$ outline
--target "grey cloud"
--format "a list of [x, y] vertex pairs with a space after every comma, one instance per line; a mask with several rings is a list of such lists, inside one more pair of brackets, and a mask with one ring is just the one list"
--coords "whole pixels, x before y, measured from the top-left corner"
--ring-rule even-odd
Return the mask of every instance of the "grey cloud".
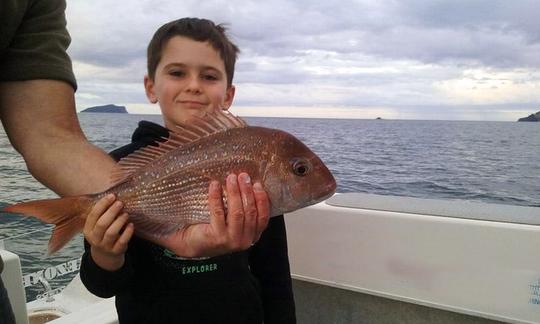
[[[349, 0], [328, 2], [301, 0], [248, 1], [190, 0], [179, 2], [169, 0], [121, 1], [96, 0], [91, 2], [74, 1], [67, 4], [74, 9], [68, 17], [68, 25], [74, 39], [69, 52], [77, 62], [89, 63], [110, 71], [104, 75], [85, 75], [79, 78], [81, 90], [115, 102], [146, 102], [142, 86], [147, 44], [153, 32], [163, 23], [185, 16], [205, 17], [230, 26], [229, 34], [242, 50], [236, 67], [235, 82], [239, 87], [237, 103], [248, 105], [285, 104], [309, 105], [315, 103], [333, 105], [401, 105], [400, 109], [412, 112], [415, 105], [432, 105], [432, 109], [446, 101], [433, 88], [433, 83], [463, 78], [463, 70], [473, 68], [502, 72], [529, 68], [531, 75], [519, 74], [506, 81], [527, 86], [539, 82], [536, 72], [540, 65], [540, 20], [536, 16], [540, 9], [539, 1], [468, 0], [438, 1], [357, 1]], [[491, 80], [475, 80], [478, 84]], [[466, 112], [456, 108], [453, 112]]]
[[313, 4], [309, 1], [299, 2], [303, 10], [294, 7], [280, 15], [270, 18], [265, 14], [243, 20], [240, 16], [240, 23], [233, 25], [234, 33], [238, 35], [242, 48], [247, 48], [257, 54], [274, 56], [297, 55], [294, 51], [312, 49], [323, 49], [340, 53], [359, 53], [397, 59], [413, 59], [427, 63], [447, 63], [506, 67], [527, 66], [540, 67], [537, 41], [540, 36], [540, 20], [535, 17], [536, 12], [540, 12], [540, 3], [533, 1], [510, 2], [506, 1], [457, 1], [439, 2], [413, 1], [389, 3], [376, 5], [365, 2], [360, 3], [342, 2], [339, 6], [334, 4]]
[[[102, 13], [98, 8], [111, 5], [97, 0], [95, 8], [89, 5], [84, 10], [95, 10], [95, 20], [85, 20], [86, 26], [73, 22], [75, 39], [71, 50], [74, 56], [83, 60], [110, 66], [125, 64], [133, 58], [144, 56], [147, 43], [156, 28], [167, 21], [185, 16], [205, 17], [230, 24], [230, 35], [240, 46], [243, 52], [276, 57], [301, 55], [302, 50], [318, 49], [344, 53], [357, 53], [397, 59], [414, 59], [421, 62], [434, 63], [452, 62], [457, 64], [495, 66], [539, 66], [540, 19], [535, 16], [540, 10], [540, 3], [536, 1], [524, 1], [512, 2], [500, 0], [468, 1], [411, 1], [389, 2], [351, 1], [331, 2], [281, 0], [260, 2], [246, 1], [228, 2], [215, 0], [202, 2], [185, 0], [180, 7], [172, 1], [144, 1], [110, 7], [109, 13]], [[85, 35], [84, 42], [78, 42], [77, 34], [84, 33], [83, 28], [90, 28], [94, 35]]]
[[502, 0], [476, 0], [474, 1], [462, 0], [460, 1], [448, 1], [444, 2], [438, 1], [411, 1], [405, 4], [401, 2], [401, 11], [411, 18], [412, 22], [423, 27], [446, 28], [453, 28], [457, 26], [466, 26], [471, 29], [480, 27], [507, 32], [515, 31], [523, 36], [532, 42], [538, 42], [540, 39], [540, 20], [537, 19], [537, 15], [540, 9], [540, 3], [535, 0], [506, 1]]

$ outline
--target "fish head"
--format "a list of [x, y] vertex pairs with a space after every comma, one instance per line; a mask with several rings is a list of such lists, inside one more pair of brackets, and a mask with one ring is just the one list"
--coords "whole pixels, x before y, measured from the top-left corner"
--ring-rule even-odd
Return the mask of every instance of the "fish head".
[[271, 204], [271, 216], [275, 216], [321, 202], [334, 194], [336, 189], [336, 183], [335, 178], [320, 158], [303, 143], [292, 135], [282, 131], [276, 131], [273, 135], [272, 146], [267, 149], [272, 151], [271, 158], [266, 167], [263, 178], [264, 187], [269, 197]]

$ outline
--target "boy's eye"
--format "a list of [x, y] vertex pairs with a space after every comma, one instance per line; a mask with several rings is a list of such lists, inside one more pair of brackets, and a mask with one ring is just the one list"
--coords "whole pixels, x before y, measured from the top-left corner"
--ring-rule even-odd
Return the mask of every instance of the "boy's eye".
[[174, 71], [171, 71], [170, 70], [169, 75], [177, 77], [183, 76], [184, 74], [184, 72], [182, 71], [172, 70]]
[[218, 77], [212, 74], [207, 74], [203, 75], [203, 78], [206, 80], [213, 81], [218, 80]]

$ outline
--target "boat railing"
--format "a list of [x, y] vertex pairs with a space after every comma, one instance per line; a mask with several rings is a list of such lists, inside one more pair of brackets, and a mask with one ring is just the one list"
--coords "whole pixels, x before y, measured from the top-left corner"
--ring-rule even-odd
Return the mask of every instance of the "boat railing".
[[19, 256], [21, 265], [22, 275], [22, 281], [26, 297], [26, 302], [42, 299], [50, 301], [52, 297], [62, 291], [73, 279], [78, 273], [80, 266], [80, 261], [83, 250], [82, 235], [79, 235], [72, 240], [61, 250], [52, 255], [48, 255], [47, 250], [47, 244], [52, 232], [52, 226], [44, 225], [42, 227], [24, 232], [18, 233], [8, 237], [0, 239], [0, 248], [12, 252]]

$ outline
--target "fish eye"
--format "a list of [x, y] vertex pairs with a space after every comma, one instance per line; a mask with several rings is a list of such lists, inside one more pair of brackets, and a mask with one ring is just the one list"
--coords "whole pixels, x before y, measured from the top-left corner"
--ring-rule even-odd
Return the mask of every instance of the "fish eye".
[[292, 168], [294, 173], [298, 176], [303, 176], [307, 175], [310, 171], [311, 170], [311, 166], [309, 162], [305, 159], [293, 159], [291, 162]]

